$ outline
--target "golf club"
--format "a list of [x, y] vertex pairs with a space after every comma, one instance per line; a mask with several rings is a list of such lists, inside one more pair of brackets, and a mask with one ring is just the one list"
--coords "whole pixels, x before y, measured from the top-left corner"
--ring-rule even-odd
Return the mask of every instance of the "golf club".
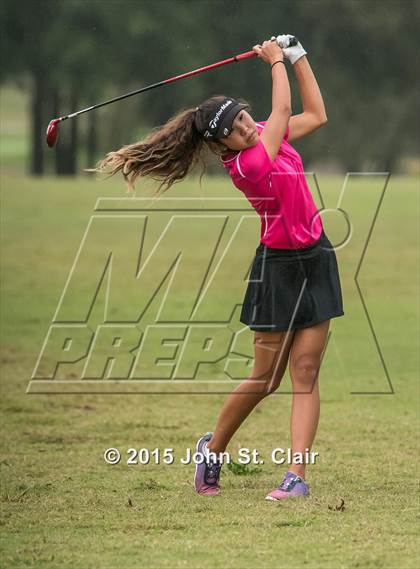
[[[257, 56], [254, 51], [249, 51], [209, 65], [150, 85], [134, 91], [84, 109], [62, 117], [51, 120], [47, 128], [46, 135], [46, 142], [49, 147], [54, 147], [57, 142], [59, 133], [58, 126], [59, 123], [68, 119], [77, 117], [79, 115], [138, 94], [197, 74], [228, 64]], [[289, 46], [297, 45], [298, 41], [296, 37], [290, 37], [287, 45], [280, 45], [281, 48], [291, 47]], [[272, 41], [276, 41], [274, 38]]]

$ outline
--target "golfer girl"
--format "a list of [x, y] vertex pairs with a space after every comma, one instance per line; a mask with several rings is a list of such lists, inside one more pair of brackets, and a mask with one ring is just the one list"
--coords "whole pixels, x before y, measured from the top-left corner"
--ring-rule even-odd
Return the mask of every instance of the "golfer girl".
[[[108, 171], [111, 175], [121, 171], [130, 189], [138, 176], [148, 176], [160, 182], [159, 189], [167, 190], [174, 183], [183, 179], [196, 162], [204, 163], [203, 153], [208, 149], [219, 156], [233, 183], [246, 197], [261, 219], [261, 237], [252, 266], [240, 318], [254, 333], [254, 364], [250, 377], [242, 382], [227, 398], [220, 412], [214, 430], [199, 437], [196, 448], [206, 459], [195, 467], [195, 490], [200, 494], [213, 496], [220, 493], [221, 457], [233, 435], [259, 402], [278, 388], [288, 364], [293, 390], [290, 427], [292, 457], [311, 449], [318, 425], [320, 406], [318, 375], [331, 319], [344, 315], [339, 274], [334, 250], [323, 229], [323, 224], [305, 179], [301, 157], [289, 143], [314, 131], [327, 122], [322, 96], [301, 44], [283, 49], [272, 39], [252, 48], [267, 65], [272, 78], [272, 110], [266, 122], [255, 122], [246, 103], [227, 96], [213, 96], [196, 107], [180, 112], [142, 141], [108, 154], [98, 167], [98, 171]], [[277, 500], [310, 495], [304, 465], [291, 463], [277, 488], [268, 493], [266, 500]], [[285, 57], [291, 65], [297, 78], [303, 110], [301, 114], [291, 116], [291, 96]]]

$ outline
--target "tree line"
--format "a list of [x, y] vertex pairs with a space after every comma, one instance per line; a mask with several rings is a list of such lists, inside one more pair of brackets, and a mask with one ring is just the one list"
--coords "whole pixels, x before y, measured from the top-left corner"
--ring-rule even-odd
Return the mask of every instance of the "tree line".
[[[304, 46], [322, 92], [329, 120], [327, 126], [295, 144], [309, 162], [337, 162], [345, 171], [378, 170], [393, 171], [401, 157], [416, 155], [418, 149], [417, 104], [418, 3], [414, 1], [333, 0], [269, 1], [175, 0], [141, 1], [125, 0], [101, 2], [90, 0], [3, 0], [0, 9], [3, 31], [1, 38], [2, 63], [0, 81], [13, 81], [30, 92], [31, 147], [29, 169], [32, 175], [43, 175], [52, 151], [45, 146], [45, 130], [50, 120], [132, 90], [251, 49], [252, 45], [279, 33], [294, 33]], [[271, 76], [264, 62], [254, 59], [201, 74], [86, 114], [64, 123], [60, 128], [60, 141], [54, 150], [53, 169], [58, 174], [72, 175], [93, 164], [104, 153], [134, 141], [181, 109], [196, 105], [215, 93], [244, 98], [250, 102], [254, 119], [264, 120], [271, 109]], [[290, 66], [293, 114], [301, 111], [297, 84]]]

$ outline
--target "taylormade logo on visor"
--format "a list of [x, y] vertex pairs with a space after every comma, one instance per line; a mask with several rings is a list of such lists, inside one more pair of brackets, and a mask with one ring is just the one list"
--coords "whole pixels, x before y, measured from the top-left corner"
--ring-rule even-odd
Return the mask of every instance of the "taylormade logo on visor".
[[213, 119], [210, 120], [209, 125], [210, 128], [215, 129], [220, 118], [220, 117], [225, 109], [230, 105], [231, 105], [233, 101], [229, 100], [224, 103], [216, 113]]

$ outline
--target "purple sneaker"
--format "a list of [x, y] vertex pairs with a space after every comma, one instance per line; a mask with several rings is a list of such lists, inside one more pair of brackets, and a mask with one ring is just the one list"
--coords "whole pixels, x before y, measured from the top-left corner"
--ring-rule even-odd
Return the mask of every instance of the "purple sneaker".
[[309, 486], [303, 479], [292, 472], [288, 471], [285, 475], [283, 480], [281, 484], [274, 490], [267, 495], [265, 499], [267, 500], [276, 501], [292, 497], [303, 496], [309, 496]]
[[[195, 478], [194, 480], [196, 493], [210, 495], [216, 495], [220, 493], [219, 478], [222, 465], [223, 464], [209, 458], [201, 463], [196, 463]], [[207, 457], [204, 446], [212, 437], [213, 433], [212, 432], [208, 432], [199, 439], [196, 446], [196, 451]]]

